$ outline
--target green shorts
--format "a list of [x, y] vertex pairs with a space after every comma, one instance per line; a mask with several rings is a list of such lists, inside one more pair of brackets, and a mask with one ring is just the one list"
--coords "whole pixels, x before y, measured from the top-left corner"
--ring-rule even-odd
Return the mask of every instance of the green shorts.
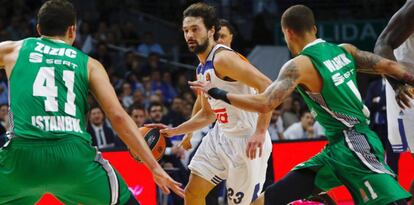
[[336, 142], [330, 141], [322, 151], [309, 160], [296, 166], [293, 170], [297, 170], [307, 168], [316, 171], [315, 186], [325, 191], [344, 184], [350, 192], [356, 204], [387, 204], [397, 200], [409, 198], [411, 195], [402, 188], [395, 179], [395, 175], [384, 161], [384, 151], [380, 140], [376, 134], [367, 127], [349, 130], [332, 137]]
[[125, 204], [132, 195], [124, 181], [112, 167], [107, 160], [103, 159], [100, 153], [93, 147], [83, 140], [75, 138], [70, 138], [55, 140], [30, 140], [17, 137], [12, 139], [9, 145], [0, 149], [0, 204], [34, 204], [46, 193], [51, 193], [65, 204], [83, 204], [87, 205], [92, 204]]

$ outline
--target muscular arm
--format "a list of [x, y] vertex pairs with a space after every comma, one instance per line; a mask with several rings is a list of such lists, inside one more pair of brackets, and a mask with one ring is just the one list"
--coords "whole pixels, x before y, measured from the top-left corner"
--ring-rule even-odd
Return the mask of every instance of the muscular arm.
[[229, 93], [228, 92], [227, 97], [233, 106], [252, 111], [259, 112], [263, 113], [272, 111], [276, 107], [282, 103], [284, 99], [292, 93], [294, 89], [300, 82], [300, 72], [296, 64], [295, 59], [293, 59], [284, 64], [277, 79], [264, 91], [266, 92], [256, 95], [241, 95]]
[[151, 170], [159, 167], [159, 165], [156, 161], [134, 122], [125, 111], [118, 101], [116, 94], [103, 67], [99, 62], [92, 58], [89, 58], [88, 65], [90, 69], [89, 76], [90, 87], [91, 91], [105, 112], [112, 124], [114, 129], [129, 148], [134, 156], [138, 156], [148, 167]]
[[[378, 55], [391, 60], [396, 61], [396, 58], [393, 51], [401, 45], [414, 31], [414, 21], [411, 19], [414, 19], [414, 1], [407, 1], [400, 10], [396, 12], [389, 22], [386, 27], [380, 35], [375, 45], [374, 53]], [[386, 77], [394, 89], [404, 84], [392, 78]]]
[[406, 83], [410, 85], [414, 85], [414, 73], [409, 71], [402, 65], [394, 61], [386, 59], [382, 57], [369, 52], [359, 50], [359, 49], [352, 45], [348, 44], [344, 44], [340, 46], [342, 46], [354, 57], [357, 67], [357, 71], [377, 73], [378, 74], [383, 74], [393, 78], [401, 82], [402, 83]]
[[[272, 81], [254, 67], [254, 66], [240, 58], [240, 56], [232, 51], [224, 50], [216, 54], [214, 61], [214, 65], [216, 72], [223, 76], [226, 76], [232, 79], [243, 83], [255, 89], [262, 94], [271, 83]], [[265, 133], [269, 125], [272, 112], [262, 113], [259, 114], [256, 126], [256, 133]]]

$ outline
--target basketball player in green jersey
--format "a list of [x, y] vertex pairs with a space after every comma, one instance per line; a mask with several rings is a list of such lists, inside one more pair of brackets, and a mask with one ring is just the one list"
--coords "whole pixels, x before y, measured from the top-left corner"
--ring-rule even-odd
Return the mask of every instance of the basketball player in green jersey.
[[222, 100], [242, 109], [259, 112], [270, 112], [281, 103], [296, 88], [304, 98], [312, 113], [325, 129], [329, 143], [322, 151], [309, 160], [298, 165], [282, 179], [268, 188], [253, 204], [279, 205], [288, 203], [344, 184], [350, 192], [356, 204], [406, 204], [405, 200], [411, 196], [398, 184], [393, 173], [384, 161], [384, 152], [379, 138], [368, 126], [368, 118], [369, 112], [363, 104], [356, 83], [356, 71], [384, 74], [409, 84], [414, 85], [414, 74], [410, 73], [400, 64], [380, 57], [368, 52], [358, 50], [355, 46], [348, 44], [338, 46], [316, 38], [316, 28], [313, 13], [307, 6], [297, 5], [291, 7], [284, 12], [281, 21], [283, 33], [289, 49], [295, 57], [283, 66], [276, 81], [272, 83], [263, 94], [251, 95], [239, 95], [226, 92], [207, 83], [197, 82], [190, 83], [193, 88], [200, 89], [208, 93], [211, 97]]
[[86, 119], [88, 90], [92, 92], [106, 113], [114, 128], [131, 150], [133, 154], [143, 160], [153, 174], [155, 182], [168, 194], [170, 189], [183, 197], [183, 192], [179, 184], [171, 179], [155, 160], [133, 121], [124, 110], [118, 100], [102, 64], [71, 46], [75, 39], [76, 31], [76, 15], [73, 5], [65, 0], [50, 0], [43, 4], [38, 13], [38, 22], [37, 29], [41, 38], [29, 38], [19, 41], [0, 42], [0, 66], [5, 69], [9, 81], [10, 95], [10, 141], [0, 151], [0, 204], [34, 204], [46, 193], [51, 193], [65, 204], [138, 204], [121, 177], [91, 144], [91, 137], [86, 131]]

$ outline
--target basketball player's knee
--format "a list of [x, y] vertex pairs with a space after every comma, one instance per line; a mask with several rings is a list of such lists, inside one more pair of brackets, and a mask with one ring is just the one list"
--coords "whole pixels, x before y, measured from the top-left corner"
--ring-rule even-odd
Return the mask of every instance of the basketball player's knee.
[[204, 193], [203, 189], [199, 187], [200, 188], [198, 188], [194, 186], [187, 186], [185, 189], [185, 200], [192, 199], [205, 198], [207, 194], [205, 193]]

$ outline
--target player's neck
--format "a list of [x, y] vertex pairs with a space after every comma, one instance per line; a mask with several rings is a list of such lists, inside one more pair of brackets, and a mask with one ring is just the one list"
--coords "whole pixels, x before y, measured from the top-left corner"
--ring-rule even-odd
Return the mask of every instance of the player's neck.
[[314, 41], [317, 39], [316, 36], [312, 35], [306, 35], [303, 37], [303, 41], [299, 42], [298, 45], [298, 51], [301, 52], [304, 48], [305, 46]]
[[210, 42], [207, 48], [204, 52], [197, 54], [198, 60], [199, 58], [200, 63], [204, 65], [206, 61], [208, 56], [214, 47], [214, 46], [218, 44], [215, 42]]
[[46, 38], [52, 40], [52, 41], [63, 42], [67, 44], [70, 44], [69, 40], [65, 37], [63, 36], [51, 36], [41, 35], [42, 38]]

